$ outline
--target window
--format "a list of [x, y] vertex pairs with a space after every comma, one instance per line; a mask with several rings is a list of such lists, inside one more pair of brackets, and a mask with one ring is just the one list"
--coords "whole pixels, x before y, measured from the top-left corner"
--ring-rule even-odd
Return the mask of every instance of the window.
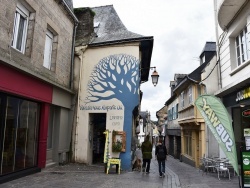
[[172, 114], [172, 109], [171, 109], [169, 110], [168, 111], [168, 120], [171, 121], [173, 119]]
[[51, 68], [52, 53], [53, 37], [54, 39], [52, 32], [51, 32], [48, 30], [47, 29], [45, 42], [44, 57], [44, 61], [43, 66], [50, 70]]
[[172, 120], [176, 119], [175, 118], [175, 111], [173, 110], [175, 110], [173, 106], [171, 110], [172, 114]]
[[184, 90], [181, 94], [181, 107], [184, 108]]
[[176, 120], [178, 117], [178, 104], [176, 104]]
[[248, 39], [247, 35], [248, 35], [247, 31], [247, 27], [245, 27], [236, 38], [235, 44], [236, 48], [237, 65], [240, 66], [242, 64], [247, 60], [248, 60], [250, 56], [248, 48], [249, 42], [248, 44]]
[[184, 131], [184, 148], [185, 146], [184, 150], [185, 154], [190, 155], [188, 156], [192, 156], [192, 132], [190, 131], [186, 131], [188, 130]]
[[168, 120], [174, 120], [178, 118], [178, 104], [175, 105], [171, 108], [168, 110]]
[[205, 63], [205, 55], [203, 55], [202, 59], [202, 63]]
[[25, 49], [26, 40], [28, 24], [29, 12], [23, 5], [18, 2], [17, 1], [17, 6], [15, 14], [14, 23], [13, 34], [12, 43], [12, 47], [23, 53], [24, 53]]
[[176, 111], [175, 107], [176, 106], [172, 107], [173, 116], [173, 120], [176, 119], [176, 113], [175, 109]]
[[189, 103], [190, 104], [193, 102], [192, 97], [192, 87], [191, 85], [188, 89], [188, 93]]

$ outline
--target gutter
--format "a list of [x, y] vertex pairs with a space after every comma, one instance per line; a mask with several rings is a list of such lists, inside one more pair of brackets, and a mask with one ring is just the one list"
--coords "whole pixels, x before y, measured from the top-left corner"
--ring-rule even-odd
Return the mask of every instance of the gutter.
[[73, 89], [73, 83], [74, 75], [73, 73], [74, 69], [73, 71], [74, 63], [74, 57], [75, 45], [75, 41], [76, 31], [79, 21], [71, 9], [65, 1], [66, 0], [62, 0], [62, 2], [66, 8], [66, 11], [70, 14], [74, 21], [74, 27], [72, 39], [72, 43], [71, 56], [70, 77], [69, 85], [70, 89]]
[[89, 46], [94, 46], [92, 47], [99, 46], [110, 45], [124, 43], [136, 42], [149, 41], [153, 41], [153, 37], [143, 37], [141, 38], [136, 38], [122, 39], [114, 41], [108, 41], [96, 43], [90, 43]]
[[65, 1], [66, 0], [61, 0], [66, 8], [67, 12], [71, 15], [75, 22], [79, 23], [78, 19], [77, 18], [72, 11], [68, 5]]

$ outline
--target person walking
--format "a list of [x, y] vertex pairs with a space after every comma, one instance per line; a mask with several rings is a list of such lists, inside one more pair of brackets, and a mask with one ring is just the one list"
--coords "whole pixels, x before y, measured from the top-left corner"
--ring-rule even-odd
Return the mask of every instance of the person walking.
[[167, 159], [166, 157], [167, 153], [167, 149], [166, 148], [162, 143], [163, 143], [162, 139], [160, 139], [158, 145], [156, 146], [155, 155], [156, 158], [158, 162], [159, 170], [159, 177], [165, 177], [165, 160]]
[[143, 166], [143, 172], [145, 172], [145, 169], [147, 174], [148, 174], [150, 170], [150, 165], [152, 157], [152, 144], [149, 139], [149, 135], [147, 135], [144, 142], [142, 143], [141, 147], [143, 158], [143, 163], [142, 168]]

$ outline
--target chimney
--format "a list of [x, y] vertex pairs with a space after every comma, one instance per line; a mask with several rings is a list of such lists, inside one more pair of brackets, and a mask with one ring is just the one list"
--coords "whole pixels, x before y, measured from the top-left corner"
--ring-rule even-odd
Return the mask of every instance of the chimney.
[[74, 8], [74, 13], [78, 19], [79, 21], [79, 22], [76, 33], [76, 45], [84, 45], [88, 44], [94, 33], [94, 17], [95, 13], [89, 8], [76, 8], [75, 10]]

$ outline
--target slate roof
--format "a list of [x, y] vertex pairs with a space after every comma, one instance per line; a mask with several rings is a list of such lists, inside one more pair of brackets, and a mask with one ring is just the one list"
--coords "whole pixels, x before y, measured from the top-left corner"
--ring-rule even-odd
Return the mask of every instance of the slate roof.
[[206, 42], [206, 43], [201, 53], [206, 52], [212, 51], [212, 52], [216, 51], [216, 42]]
[[94, 20], [94, 24], [95, 24], [99, 23], [98, 27], [95, 27], [94, 30], [96, 37], [93, 37], [89, 44], [91, 46], [101, 45], [105, 45], [108, 43], [113, 43], [111, 44], [125, 42], [137, 41], [141, 41], [145, 39], [148, 40], [148, 39], [153, 40], [152, 36], [148, 37], [128, 31], [127, 29], [122, 22], [116, 12], [113, 6], [114, 5], [105, 5], [107, 6], [94, 7], [90, 9], [95, 12]]

